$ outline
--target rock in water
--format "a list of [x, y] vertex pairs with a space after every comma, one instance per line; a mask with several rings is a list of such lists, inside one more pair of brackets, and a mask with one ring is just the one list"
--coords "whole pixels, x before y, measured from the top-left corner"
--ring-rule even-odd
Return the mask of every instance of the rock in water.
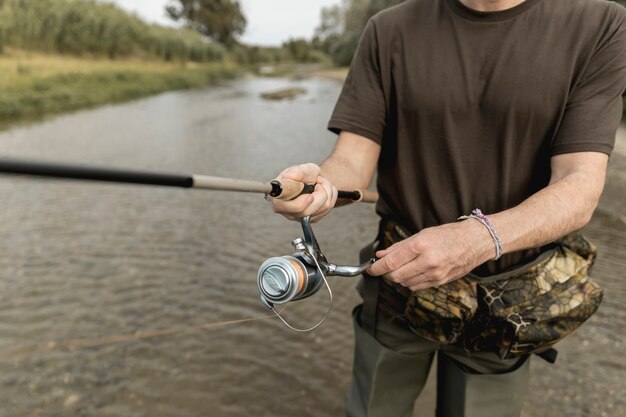
[[306, 93], [306, 90], [301, 88], [287, 88], [271, 92], [261, 93], [261, 97], [266, 100], [277, 100], [292, 99], [298, 96]]

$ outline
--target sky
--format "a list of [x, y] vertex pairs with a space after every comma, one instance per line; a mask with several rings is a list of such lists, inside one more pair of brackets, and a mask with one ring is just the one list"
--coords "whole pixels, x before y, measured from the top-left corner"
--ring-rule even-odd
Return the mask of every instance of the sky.
[[[320, 12], [323, 7], [338, 4], [341, 0], [240, 0], [244, 13], [248, 20], [246, 32], [241, 38], [244, 43], [252, 44], [277, 46], [287, 39], [303, 37], [310, 38], [313, 34], [315, 27], [319, 24]], [[115, 3], [128, 10], [135, 12], [145, 20], [166, 25], [172, 25], [172, 21], [165, 16], [164, 8], [169, 0], [102, 0]]]

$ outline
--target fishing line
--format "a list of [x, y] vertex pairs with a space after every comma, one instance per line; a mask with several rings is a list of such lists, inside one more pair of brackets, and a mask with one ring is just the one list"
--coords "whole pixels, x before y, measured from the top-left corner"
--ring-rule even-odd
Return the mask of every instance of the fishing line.
[[215, 322], [209, 322], [195, 325], [177, 326], [163, 329], [147, 330], [133, 333], [119, 334], [89, 338], [71, 339], [59, 341], [51, 341], [46, 343], [11, 347], [0, 349], [0, 358], [26, 356], [45, 353], [55, 351], [69, 351], [122, 343], [126, 342], [153, 338], [172, 335], [188, 331], [199, 330], [206, 330], [221, 327], [229, 327], [276, 317], [275, 313], [261, 316], [234, 320]]
[[[315, 325], [307, 329], [302, 329], [296, 328], [289, 324], [274, 307], [272, 304], [271, 309], [280, 320], [289, 328], [294, 331], [304, 333], [312, 331], [316, 329], [324, 323], [329, 316], [332, 310], [333, 306], [333, 294], [330, 286], [323, 271], [318, 262], [315, 256], [312, 257], [327, 289], [329, 294], [329, 306], [323, 318]], [[286, 306], [280, 311], [283, 312]]]

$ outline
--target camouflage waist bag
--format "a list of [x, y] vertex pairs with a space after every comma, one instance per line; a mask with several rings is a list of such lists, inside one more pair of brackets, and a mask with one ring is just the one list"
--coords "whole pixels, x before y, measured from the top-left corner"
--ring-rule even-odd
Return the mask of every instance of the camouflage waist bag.
[[[423, 337], [438, 343], [459, 345], [470, 351], [493, 351], [504, 359], [545, 351], [551, 346], [571, 333], [595, 313], [601, 302], [604, 291], [587, 275], [596, 255], [597, 249], [580, 234], [572, 234], [558, 242], [555, 248], [540, 255], [535, 261], [509, 272], [491, 277], [481, 278], [471, 274], [460, 279], [444, 285], [414, 292], [385, 280], [381, 288], [381, 308], [404, 309], [402, 316], [410, 325], [413, 331]], [[381, 246], [387, 247], [410, 236], [402, 227], [387, 220], [382, 226]]]

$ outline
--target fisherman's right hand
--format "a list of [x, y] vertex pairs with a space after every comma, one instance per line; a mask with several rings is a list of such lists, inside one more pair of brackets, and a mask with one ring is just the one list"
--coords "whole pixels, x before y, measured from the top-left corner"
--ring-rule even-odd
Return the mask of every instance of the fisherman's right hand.
[[335, 205], [337, 200], [338, 192], [337, 188], [327, 179], [319, 175], [321, 171], [319, 166], [312, 163], [296, 165], [283, 170], [276, 179], [288, 179], [305, 183], [306, 184], [315, 184], [315, 191], [311, 194], [304, 194], [292, 200], [288, 201], [272, 198], [272, 206], [274, 212], [279, 213], [291, 220], [298, 220], [303, 217], [310, 216], [312, 222], [318, 221], [329, 213]]

